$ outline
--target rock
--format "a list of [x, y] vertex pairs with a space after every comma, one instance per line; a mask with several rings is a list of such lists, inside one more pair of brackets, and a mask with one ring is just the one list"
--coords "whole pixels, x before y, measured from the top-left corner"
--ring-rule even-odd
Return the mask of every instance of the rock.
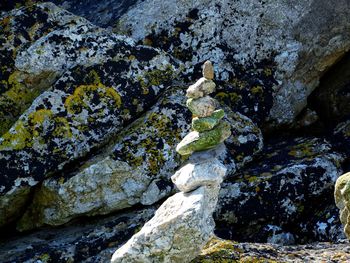
[[[275, 1], [223, 1], [219, 2], [202, 0], [190, 2], [179, 1], [145, 0], [132, 7], [119, 18], [115, 28], [115, 32], [125, 32], [141, 43], [160, 48], [186, 63], [190, 79], [199, 77], [201, 64], [208, 59], [216, 65], [215, 80], [226, 81], [225, 87], [219, 89], [233, 110], [245, 115], [260, 125], [266, 124], [267, 119], [272, 127], [290, 123], [306, 107], [308, 95], [317, 87], [320, 77], [350, 48], [350, 4], [347, 0], [338, 1], [334, 4], [326, 0], [300, 1], [291, 5], [290, 1], [279, 0]], [[319, 21], [316, 26], [314, 21]]]
[[225, 112], [221, 109], [214, 111], [211, 116], [207, 117], [202, 117], [200, 118], [196, 117], [192, 119], [192, 129], [198, 132], [201, 132], [208, 131], [214, 128], [220, 121], [225, 115]]
[[336, 181], [334, 196], [336, 204], [340, 211], [340, 219], [342, 223], [344, 226], [344, 231], [348, 239], [350, 239], [350, 230], [349, 226], [350, 220], [349, 214], [350, 208], [349, 202], [350, 184], [350, 173], [346, 173], [338, 178], [337, 183]]
[[209, 131], [199, 133], [195, 131], [191, 132], [183, 138], [183, 140], [177, 145], [176, 150], [180, 155], [188, 155], [194, 153], [192, 152], [207, 150], [212, 148], [216, 146], [221, 143], [231, 135], [230, 126], [227, 122], [221, 121], [215, 128]]
[[206, 117], [211, 116], [213, 112], [214, 112], [218, 105], [217, 101], [209, 96], [205, 96], [205, 97], [194, 99], [191, 98], [187, 100], [186, 105], [190, 110], [193, 114], [194, 116], [199, 117]]
[[[69, 24], [68, 29], [53, 31], [45, 37], [38, 40], [27, 49], [21, 52], [16, 58], [16, 63], [22, 66], [27, 65], [31, 66], [26, 70], [30, 73], [46, 69], [55, 72], [56, 68], [64, 69], [63, 65], [72, 66], [46, 91], [40, 94], [4, 135], [0, 138], [0, 163], [2, 167], [0, 189], [0, 208], [6, 206], [8, 200], [12, 200], [13, 206], [6, 208], [8, 213], [0, 212], [0, 222], [9, 222], [22, 213], [22, 206], [26, 201], [25, 193], [39, 182], [64, 168], [68, 164], [87, 155], [93, 150], [105, 144], [110, 138], [152, 106], [157, 100], [159, 95], [172, 81], [176, 74], [177, 65], [172, 58], [164, 53], [148, 47], [136, 46], [132, 40], [124, 37], [117, 36], [101, 29], [86, 35], [86, 39], [77, 36], [79, 32], [83, 34], [90, 25], [85, 19], [87, 25], [80, 30], [73, 22]], [[80, 53], [74, 53], [81, 40], [88, 49], [82, 49]], [[85, 66], [74, 66], [75, 60], [81, 61]], [[40, 47], [43, 52], [36, 52]]]
[[177, 187], [180, 191], [186, 193], [194, 190], [201, 186], [219, 186], [222, 182], [226, 172], [226, 168], [222, 165], [218, 159], [214, 158], [200, 163], [199, 164], [190, 162], [177, 171], [171, 178], [173, 182]]
[[213, 238], [205, 247], [199, 256], [191, 262], [195, 263], [218, 262], [222, 263], [227, 262], [255, 262], [278, 263], [292, 263], [296, 262], [300, 263], [307, 262], [346, 262], [350, 260], [350, 251], [348, 242], [336, 243], [315, 243], [304, 245], [299, 245], [287, 246], [271, 244], [251, 243], [239, 243], [228, 240], [224, 240], [217, 238]]
[[167, 199], [157, 211], [152, 219], [146, 223], [142, 229], [136, 234], [124, 245], [114, 253], [111, 261], [112, 263], [123, 262], [188, 262], [194, 258], [200, 251], [212, 235], [214, 228], [214, 222], [212, 219], [212, 213], [216, 205], [219, 188], [216, 184], [216, 186], [202, 186], [190, 193], [178, 193]]
[[23, 262], [33, 263], [42, 262], [89, 262], [93, 263], [100, 262], [109, 262], [114, 251], [131, 237], [134, 233], [138, 231], [142, 225], [154, 215], [156, 207], [150, 207], [146, 208], [141, 208], [102, 218], [95, 218], [78, 222], [58, 228], [46, 228], [24, 235], [16, 235], [6, 236], [6, 233], [2, 232], [2, 239], [0, 242], [0, 261], [4, 263]]
[[211, 80], [214, 78], [214, 68], [211, 62], [211, 60], [210, 62], [209, 60], [204, 63], [202, 73], [204, 78]]
[[244, 241], [266, 242], [269, 237], [265, 230], [268, 225], [274, 225], [281, 228], [283, 232], [292, 234], [297, 242], [307, 242], [311, 240], [337, 240], [339, 236], [339, 222], [334, 215], [333, 203], [331, 198], [335, 181], [342, 173], [341, 165], [344, 160], [344, 156], [333, 149], [331, 144], [322, 138], [296, 138], [292, 140], [273, 140], [266, 144], [256, 161], [235, 174], [229, 174], [223, 183], [215, 216], [217, 227], [216, 234], [222, 237]]
[[180, 138], [190, 129], [189, 123], [191, 114], [184, 105], [185, 97], [181, 89], [173, 89], [165, 93], [160, 101], [144, 116], [140, 118], [130, 125], [109, 143], [110, 147], [97, 156], [82, 164], [80, 168], [68, 174], [61, 174], [45, 180], [36, 191], [32, 202], [18, 224], [18, 229], [22, 230], [34, 228], [44, 225], [61, 225], [76, 217], [83, 216], [91, 216], [109, 213], [139, 204], [150, 205], [169, 195], [173, 188], [170, 178], [174, 171], [181, 163], [181, 159], [176, 156], [175, 147]]
[[215, 91], [216, 84], [211, 80], [205, 79], [207, 78], [202, 77], [194, 84], [190, 86], [187, 90], [186, 96], [189, 98], [192, 98], [197, 99], [201, 97], [203, 97], [212, 93]]
[[338, 125], [334, 128], [333, 132], [333, 136], [330, 137], [330, 138], [335, 146], [341, 151], [348, 155], [350, 154], [350, 147], [349, 149], [350, 142], [350, 119], [346, 118], [343, 122], [338, 123]]

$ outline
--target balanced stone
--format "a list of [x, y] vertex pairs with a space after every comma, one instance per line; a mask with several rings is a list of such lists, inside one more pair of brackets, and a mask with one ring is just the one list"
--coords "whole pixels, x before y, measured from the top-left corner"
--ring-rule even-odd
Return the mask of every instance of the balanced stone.
[[189, 163], [176, 172], [171, 178], [173, 182], [177, 187], [181, 191], [186, 193], [194, 190], [201, 186], [207, 185], [208, 186], [213, 185], [219, 186], [222, 182], [225, 175], [227, 169], [225, 167], [217, 158], [212, 158], [200, 163]]
[[214, 69], [212, 64], [209, 60], [205, 62], [203, 66], [203, 72], [202, 70], [203, 77], [208, 78], [206, 79], [212, 80], [214, 77]]
[[231, 134], [230, 126], [228, 122], [221, 121], [215, 128], [209, 131], [202, 132], [200, 133], [196, 131], [191, 132], [183, 138], [183, 139], [177, 146], [176, 151], [181, 155], [188, 155], [194, 152], [206, 150], [213, 148], [228, 138]]
[[215, 90], [216, 84], [211, 80], [205, 79], [207, 78], [201, 77], [196, 83], [192, 85], [187, 89], [186, 96], [189, 98], [198, 98], [203, 97], [214, 92]]
[[192, 126], [193, 130], [200, 132], [207, 131], [213, 129], [220, 121], [224, 116], [225, 114], [223, 110], [221, 109], [214, 111], [211, 116], [208, 117], [204, 117], [200, 118], [196, 117], [192, 119]]
[[198, 99], [195, 99], [191, 98], [187, 100], [186, 105], [193, 114], [197, 117], [204, 117], [211, 116], [218, 104], [216, 100], [208, 96], [203, 97]]

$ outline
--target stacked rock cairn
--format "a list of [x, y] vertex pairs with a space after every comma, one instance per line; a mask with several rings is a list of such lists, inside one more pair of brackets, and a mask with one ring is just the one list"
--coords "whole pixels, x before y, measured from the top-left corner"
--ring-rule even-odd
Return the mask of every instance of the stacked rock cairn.
[[218, 103], [208, 95], [215, 91], [215, 83], [213, 82], [214, 72], [211, 62], [206, 61], [203, 68], [203, 77], [194, 84], [188, 88], [186, 96], [188, 97], [187, 106], [193, 114], [192, 125], [193, 130], [179, 143], [176, 149], [180, 155], [190, 155], [186, 164], [170, 178], [181, 192], [177, 193], [166, 200], [156, 212], [153, 218], [145, 224], [143, 228], [113, 254], [111, 263], [129, 263], [138, 262], [142, 263], [173, 262], [186, 263], [195, 258], [213, 235], [215, 225], [212, 215], [216, 206], [221, 183], [226, 173], [226, 168], [219, 160], [219, 156], [225, 152], [224, 140], [230, 136], [230, 125], [222, 119], [225, 115], [222, 109], [216, 110]]

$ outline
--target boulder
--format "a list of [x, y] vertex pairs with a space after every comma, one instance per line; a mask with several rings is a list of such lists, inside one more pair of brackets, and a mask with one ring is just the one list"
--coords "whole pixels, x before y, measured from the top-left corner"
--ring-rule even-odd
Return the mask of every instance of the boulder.
[[[266, 144], [256, 161], [235, 174], [228, 175], [222, 186], [215, 218], [217, 225], [217, 235], [227, 238], [245, 241], [253, 241], [266, 242], [269, 237], [266, 231], [268, 225], [274, 225], [281, 228], [283, 232], [292, 234], [297, 242], [305, 242], [309, 240], [339, 240], [339, 222], [335, 216], [333, 203], [331, 198], [335, 181], [342, 173], [341, 165], [344, 160], [344, 156], [333, 149], [331, 144], [322, 138], [296, 138], [292, 140], [275, 139]], [[316, 231], [319, 225], [325, 231]]]
[[200, 65], [206, 60], [211, 60], [215, 66], [215, 79], [224, 81], [225, 85], [218, 85], [218, 96], [227, 102], [233, 109], [247, 116], [260, 125], [268, 120], [270, 125], [274, 127], [284, 124], [290, 124], [307, 104], [307, 98], [316, 87], [322, 74], [350, 49], [350, 2], [343, 0], [332, 3], [326, 0], [300, 1], [296, 2], [280, 0], [276, 1], [233, 1], [227, 0], [218, 2], [205, 0], [188, 2], [181, 1], [148, 0], [138, 2], [119, 18], [114, 28], [116, 32], [126, 33], [141, 43], [160, 48], [186, 63], [188, 76], [192, 79], [200, 75]]
[[189, 262], [197, 255], [213, 234], [215, 224], [212, 218], [212, 214], [215, 208], [219, 191], [219, 185], [202, 186], [192, 192], [186, 193], [179, 192], [166, 200], [156, 212], [154, 217], [144, 225], [142, 229], [136, 234], [124, 245], [113, 254], [111, 263], [134, 262], [180, 262]]
[[[5, 134], [0, 139], [0, 164], [2, 168], [0, 176], [0, 226], [15, 219], [21, 212], [30, 188], [63, 168], [70, 163], [89, 154], [93, 150], [102, 146], [111, 138], [153, 105], [157, 101], [158, 97], [172, 81], [176, 74], [177, 68], [173, 59], [164, 53], [148, 47], [136, 46], [132, 40], [115, 35], [95, 27], [96, 31], [84, 34], [92, 25], [82, 18], [86, 25], [72, 22], [65, 28], [51, 32], [38, 40], [28, 48], [19, 53], [16, 58], [17, 67], [27, 65], [27, 72], [33, 75], [43, 70], [58, 72], [66, 67], [70, 67], [49, 89], [38, 96]], [[58, 9], [50, 4], [38, 4], [45, 10]], [[52, 14], [52, 16], [60, 15], [60, 11]], [[85, 66], [73, 66], [78, 62]], [[8, 203], [13, 203], [9, 208]]]

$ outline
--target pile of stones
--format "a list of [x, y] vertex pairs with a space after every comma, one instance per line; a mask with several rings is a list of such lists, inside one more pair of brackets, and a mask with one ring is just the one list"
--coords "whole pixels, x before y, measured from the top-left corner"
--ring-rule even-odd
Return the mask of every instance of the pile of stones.
[[188, 97], [186, 104], [192, 113], [193, 114], [192, 125], [193, 131], [188, 134], [178, 145], [176, 149], [177, 152], [182, 155], [191, 155], [193, 152], [207, 150], [215, 147], [229, 137], [231, 133], [229, 123], [222, 120], [225, 114], [222, 109], [216, 109], [218, 106], [218, 102], [208, 95], [214, 92], [216, 86], [213, 80], [214, 76], [214, 71], [212, 63], [209, 61], [205, 61], [203, 68], [203, 77], [199, 79], [196, 83], [190, 86], [187, 90], [186, 96]]
[[170, 178], [180, 191], [166, 200], [156, 212], [153, 218], [145, 224], [143, 228], [113, 254], [111, 262], [115, 263], [150, 262], [177, 262], [186, 263], [194, 259], [201, 251], [205, 245], [213, 236], [215, 224], [212, 216], [217, 203], [220, 186], [226, 173], [226, 168], [218, 159], [226, 150], [223, 142], [230, 134], [230, 125], [222, 120], [225, 114], [222, 109], [216, 110], [218, 103], [208, 95], [215, 90], [215, 84], [212, 80], [214, 76], [213, 66], [208, 60], [204, 65], [202, 78], [188, 88], [187, 93], [188, 100], [187, 105], [194, 115], [192, 122], [193, 131], [188, 134], [178, 145], [177, 152], [182, 155], [190, 155], [187, 163]]

